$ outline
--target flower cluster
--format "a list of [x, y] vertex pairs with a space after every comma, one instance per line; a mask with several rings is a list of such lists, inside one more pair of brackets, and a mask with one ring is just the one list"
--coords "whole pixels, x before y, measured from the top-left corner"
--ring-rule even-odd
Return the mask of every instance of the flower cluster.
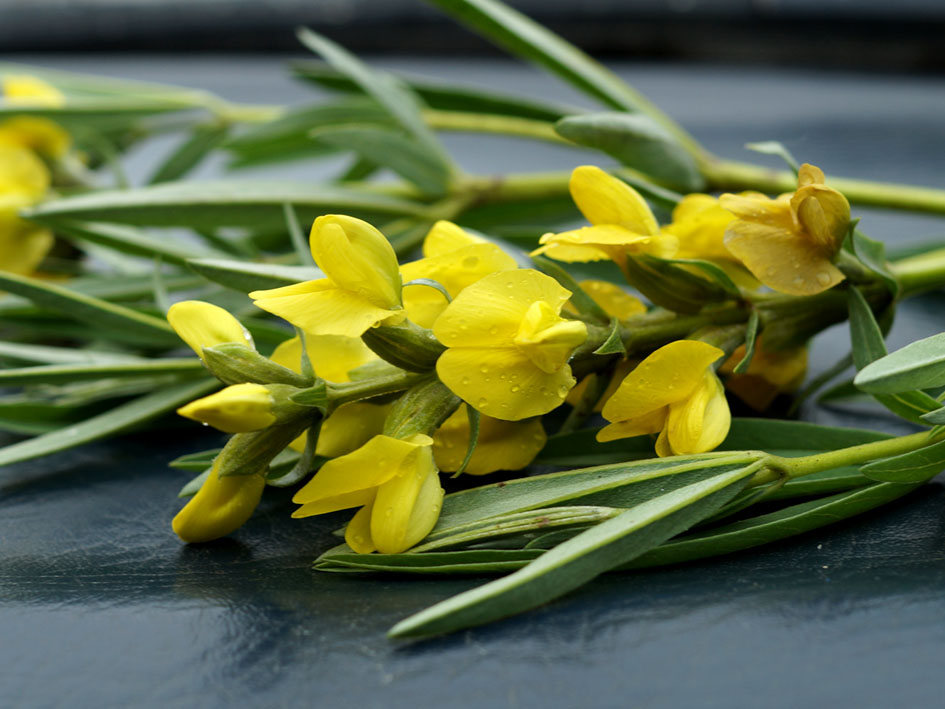
[[[299, 480], [311, 475], [294, 496], [299, 518], [357, 508], [345, 531], [346, 544], [357, 553], [398, 553], [415, 545], [435, 528], [444, 494], [440, 472], [482, 474], [528, 467], [546, 443], [546, 429], [562, 425], [556, 410], [570, 411], [566, 427], [599, 412], [607, 422], [596, 435], [603, 442], [631, 436], [654, 436], [657, 456], [697, 454], [713, 450], [725, 440], [731, 420], [723, 376], [734, 393], [760, 409], [799, 383], [806, 366], [806, 349], [767, 349], [759, 339], [746, 343], [745, 315], [773, 291], [791, 296], [815, 294], [839, 282], [844, 275], [832, 262], [849, 227], [849, 207], [816, 167], [801, 167], [797, 192], [773, 200], [761, 195], [689, 195], [679, 202], [669, 223], [661, 227], [646, 201], [631, 186], [593, 166], [576, 168], [569, 183], [574, 201], [592, 225], [543, 236], [534, 254], [566, 262], [614, 261], [643, 296], [653, 281], [638, 281], [638, 262], [661, 279], [662, 292], [706, 293], [705, 314], [680, 318], [663, 307], [651, 307], [615, 282], [575, 281], [558, 271], [520, 267], [524, 255], [509, 246], [446, 221], [436, 222], [424, 240], [422, 258], [401, 264], [386, 237], [373, 225], [351, 216], [327, 215], [315, 219], [310, 232], [311, 252], [323, 278], [249, 294], [256, 306], [289, 322], [297, 332], [265, 357], [236, 318], [215, 305], [190, 300], [175, 304], [167, 314], [170, 325], [227, 387], [181, 408], [179, 414], [235, 435], [214, 462], [198, 492], [175, 518], [174, 529], [184, 541], [201, 541], [228, 534], [247, 520], [271, 477], [269, 462], [287, 447], [299, 454]], [[738, 316], [716, 325], [717, 312]]]
[[[25, 116], [17, 116], [0, 120], [0, 269], [23, 275], [32, 273], [54, 244], [51, 231], [19, 218], [19, 212], [42, 200], [51, 186], [51, 176], [48, 164], [61, 158], [69, 149], [70, 137], [62, 128], [47, 119]], [[64, 97], [57, 89], [33, 77], [9, 75], [3, 77], [0, 86], [0, 105], [9, 104], [25, 107], [56, 107], [64, 103]]]

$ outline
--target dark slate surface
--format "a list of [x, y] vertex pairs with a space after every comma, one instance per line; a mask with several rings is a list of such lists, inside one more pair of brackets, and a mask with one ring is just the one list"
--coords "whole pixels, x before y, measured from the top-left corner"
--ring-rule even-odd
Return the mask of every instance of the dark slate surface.
[[[545, 608], [492, 626], [413, 645], [385, 641], [384, 630], [409, 613], [483, 581], [479, 578], [431, 579], [314, 574], [311, 559], [332, 543], [327, 534], [340, 518], [290, 521], [288, 493], [276, 491], [235, 538], [199, 548], [182, 547], [170, 531], [169, 521], [180, 505], [174, 495], [188, 475], [165, 467], [178, 454], [215, 445], [212, 436], [176, 432], [138, 435], [6, 469], [0, 477], [0, 700], [2, 706], [392, 706], [410, 702], [427, 706], [573, 707], [578, 706], [683, 707], [938, 706], [945, 686], [940, 661], [945, 635], [943, 485], [936, 483], [885, 509], [831, 529], [756, 551], [672, 569], [608, 576]], [[943, 81], [681, 67], [625, 67], [623, 73], [680, 119], [712, 148], [732, 157], [747, 140], [780, 139], [805, 158], [836, 174], [945, 185], [940, 120], [945, 103]], [[146, 78], [175, 78], [221, 91], [233, 99], [290, 100], [294, 94], [274, 61], [198, 60], [108, 62], [55, 60], [61, 66]], [[537, 145], [454, 137], [450, 144], [469, 169], [569, 168], [582, 156]], [[398, 64], [567, 100], [573, 95], [521, 68], [414, 61]], [[895, 346], [942, 329], [945, 298], [933, 293], [903, 307], [892, 337]], [[938, 219], [864, 212], [866, 232], [898, 242], [943, 233]], [[903, 427], [882, 413], [806, 407], [806, 419], [899, 432]], [[844, 352], [844, 328], [835, 328], [814, 344], [813, 369], [823, 369]], [[153, 156], [141, 154], [132, 163], [140, 172]], [[297, 177], [314, 172], [295, 166]]]

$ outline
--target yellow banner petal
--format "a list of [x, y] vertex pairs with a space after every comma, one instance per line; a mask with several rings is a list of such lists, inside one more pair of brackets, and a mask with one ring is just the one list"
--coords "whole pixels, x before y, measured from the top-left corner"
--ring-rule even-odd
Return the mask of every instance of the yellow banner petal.
[[413, 452], [401, 460], [399, 473], [378, 488], [371, 519], [371, 537], [373, 543], [381, 553], [399, 553], [410, 546], [406, 542], [407, 529], [422, 487], [431, 474], [436, 474], [430, 446], [420, 448], [414, 448]]
[[657, 233], [658, 225], [648, 205], [641, 195], [628, 184], [594, 166], [580, 166], [572, 172], [569, 186], [572, 197], [582, 213], [593, 225], [609, 224], [622, 226], [631, 231], [644, 235], [651, 235]]
[[[484, 243], [485, 240], [465, 230], [451, 221], [440, 220], [433, 225], [424, 240], [422, 250], [423, 256], [427, 258], [442, 255], [473, 244]], [[410, 280], [406, 276], [404, 280]]]
[[189, 300], [175, 303], [169, 309], [166, 315], [168, 322], [183, 341], [201, 357], [203, 348], [226, 343], [236, 343], [254, 348], [252, 337], [237, 319], [223, 308], [206, 302]]
[[188, 543], [205, 542], [225, 536], [242, 526], [250, 517], [260, 501], [266, 480], [260, 475], [219, 476], [216, 464], [200, 489], [173, 519], [172, 528], [179, 538]]

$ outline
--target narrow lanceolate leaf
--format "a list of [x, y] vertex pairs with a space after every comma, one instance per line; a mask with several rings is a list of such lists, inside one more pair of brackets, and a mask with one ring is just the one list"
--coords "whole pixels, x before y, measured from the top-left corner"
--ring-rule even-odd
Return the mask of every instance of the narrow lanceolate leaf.
[[249, 228], [259, 227], [282, 228], [284, 224], [283, 204], [294, 206], [303, 224], [324, 213], [343, 213], [366, 218], [406, 216], [422, 216], [423, 205], [374, 191], [358, 190], [332, 185], [293, 182], [234, 180], [230, 181], [185, 182], [166, 183], [137, 189], [96, 192], [47, 201], [23, 214], [29, 218], [53, 225], [61, 219], [103, 221], [134, 225], [175, 226], [214, 229], [226, 226]]
[[142, 341], [154, 344], [174, 344], [180, 341], [165, 320], [141, 313], [126, 307], [76, 292], [61, 286], [0, 271], [0, 289], [27, 298], [39, 307], [59, 312], [82, 322], [108, 329], [116, 336], [133, 341]]
[[101, 379], [117, 379], [165, 375], [198, 376], [207, 372], [198, 358], [191, 358], [142, 360], [137, 362], [114, 362], [99, 364], [83, 364], [53, 365], [6, 369], [0, 369], [0, 387], [42, 384], [54, 384]]
[[101, 245], [122, 253], [151, 258], [159, 257], [165, 262], [183, 265], [187, 259], [212, 257], [226, 255], [203, 246], [183, 243], [167, 236], [157, 237], [132, 227], [103, 223], [66, 220], [56, 220], [56, 232], [70, 239]]
[[[864, 372], [871, 363], [884, 360], [887, 352], [881, 331], [871, 310], [865, 299], [857, 288], [848, 288], [848, 306], [852, 353], [856, 368]], [[923, 424], [922, 416], [940, 407], [940, 403], [927, 394], [917, 389], [906, 388], [902, 389], [897, 388], [895, 393], [872, 393], [876, 400], [901, 417], [919, 424]], [[859, 375], [854, 380], [855, 385], [860, 386]], [[867, 381], [872, 379], [871, 375], [867, 374]], [[903, 380], [911, 381], [908, 376]]]
[[[555, 121], [565, 116], [580, 113], [580, 108], [549, 103], [525, 97], [513, 96], [476, 87], [457, 86], [425, 77], [396, 72], [395, 76], [407, 85], [429, 108], [446, 111], [457, 111], [495, 115], [504, 115], [548, 121]], [[290, 67], [296, 76], [328, 89], [341, 92], [358, 92], [360, 88], [354, 81], [326, 63], [313, 61], [290, 62]]]
[[490, 484], [454, 493], [445, 498], [438, 522], [432, 533], [444, 533], [483, 518], [564, 504], [585, 504], [630, 507], [660, 494], [715, 475], [742, 468], [758, 459], [758, 454], [733, 452], [646, 460], [566, 471]]
[[869, 463], [861, 467], [861, 473], [868, 478], [882, 482], [903, 483], [921, 483], [940, 473], [945, 467], [945, 441], [937, 443], [914, 451]]
[[434, 134], [423, 121], [420, 111], [420, 104], [408, 87], [392, 75], [373, 70], [356, 57], [340, 46], [324, 37], [303, 27], [298, 33], [299, 40], [308, 48], [321, 56], [324, 60], [356, 82], [362, 90], [385, 108], [398, 123], [432, 155], [438, 157], [444, 168], [449, 169], [450, 159]]
[[196, 125], [191, 133], [157, 168], [149, 180], [149, 184], [178, 180], [189, 173], [212, 152], [224, 142], [229, 131], [229, 125], [222, 123]]
[[650, 109], [649, 102], [607, 69], [579, 49], [521, 13], [496, 0], [431, 0], [434, 4], [509, 52], [548, 69], [578, 88], [613, 108], [634, 111]]
[[444, 552], [389, 554], [356, 554], [345, 545], [338, 548], [330, 550], [317, 559], [314, 565], [315, 570], [333, 572], [371, 572], [388, 571], [398, 573], [411, 573], [441, 575], [458, 574], [503, 573], [517, 570], [542, 554], [542, 550], [521, 550], [491, 549]]
[[696, 191], [702, 188], [704, 183], [695, 160], [670, 132], [647, 115], [609, 112], [566, 117], [555, 124], [555, 130], [563, 137], [577, 144], [607, 153], [620, 162], [660, 181], [686, 191]]
[[736, 374], [743, 374], [747, 371], [753, 358], [760, 319], [756, 310], [752, 310], [748, 323], [745, 339], [745, 354], [741, 361], [734, 367], [733, 372]]
[[313, 266], [296, 266], [254, 263], [236, 260], [218, 259], [194, 259], [186, 263], [192, 270], [209, 280], [239, 291], [246, 293], [256, 290], [275, 288], [321, 278], [323, 274]]
[[881, 242], [869, 238], [854, 228], [851, 239], [854, 253], [860, 261], [877, 275], [882, 280], [894, 298], [899, 295], [901, 287], [899, 282], [890, 270], [885, 251], [885, 245]]
[[441, 197], [446, 193], [451, 176], [448, 166], [421, 144], [400, 133], [385, 128], [366, 126], [340, 126], [320, 129], [311, 135], [320, 141], [341, 149], [354, 151], [359, 155], [391, 170], [415, 185], [424, 193], [432, 197]]
[[139, 357], [115, 352], [99, 351], [67, 347], [57, 347], [0, 341], [0, 360], [9, 360], [33, 364], [73, 364], [98, 365], [147, 361]]
[[220, 386], [216, 380], [203, 379], [199, 381], [178, 384], [160, 389], [155, 392], [126, 403], [79, 423], [30, 439], [0, 449], [0, 467], [62, 451], [116, 434], [152, 420], [212, 391]]
[[861, 369], [855, 379], [855, 384], [863, 390], [872, 393], [896, 393], [912, 389], [923, 389], [945, 386], [945, 334], [938, 334], [912, 343], [885, 356], [879, 358]]
[[567, 593], [606, 571], [629, 562], [715, 512], [741, 490], [757, 466], [747, 466], [685, 487], [643, 503], [593, 527], [547, 552], [517, 572], [442, 602], [397, 624], [388, 634], [393, 637], [408, 637], [440, 634], [489, 622], [533, 608]]

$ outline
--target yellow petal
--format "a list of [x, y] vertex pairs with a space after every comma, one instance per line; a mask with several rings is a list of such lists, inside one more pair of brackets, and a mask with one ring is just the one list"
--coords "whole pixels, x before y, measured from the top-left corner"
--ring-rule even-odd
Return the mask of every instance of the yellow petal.
[[760, 223], [738, 220], [729, 225], [726, 235], [725, 245], [761, 282], [777, 291], [792, 295], [812, 295], [827, 290], [844, 279], [843, 273], [839, 271], [816, 245], [800, 237], [794, 232]]
[[634, 315], [645, 313], [646, 307], [641, 300], [624, 291], [618, 284], [599, 280], [584, 280], [579, 283], [582, 288], [609, 316], [624, 320]]
[[646, 357], [623, 381], [602, 410], [603, 417], [611, 422], [635, 420], [689, 396], [701, 384], [706, 368], [725, 353], [720, 349], [701, 341], [679, 340], [663, 346]]
[[549, 412], [561, 404], [575, 383], [568, 365], [553, 373], [547, 373], [538, 368], [529, 358], [516, 348], [456, 348], [445, 351], [437, 361], [437, 373], [442, 382], [458, 396], [485, 415], [508, 421], [515, 421]]
[[826, 255], [831, 256], [839, 250], [848, 232], [850, 223], [850, 206], [845, 197], [838, 191], [821, 185], [812, 185], [799, 189], [792, 199], [791, 204], [796, 213], [798, 221], [812, 241], [823, 249]]
[[254, 383], [243, 383], [229, 386], [218, 392], [191, 402], [177, 410], [178, 414], [187, 418], [210, 425], [226, 433], [242, 433], [260, 430], [273, 424], [276, 420], [272, 413], [273, 399], [269, 391], [265, 386]]
[[564, 366], [574, 350], [587, 339], [587, 328], [583, 322], [561, 318], [547, 302], [537, 301], [531, 305], [524, 316], [513, 342], [525, 353], [539, 369], [550, 374], [554, 373]]
[[[309, 359], [318, 376], [328, 381], [339, 383], [350, 381], [349, 371], [378, 358], [359, 338], [331, 335], [306, 335], [306, 341]], [[299, 337], [293, 337], [279, 345], [269, 358], [273, 361], [300, 374], [301, 368], [302, 345]]]
[[0, 196], [0, 270], [30, 276], [54, 244], [54, 237], [50, 231], [39, 227], [18, 217], [18, 212], [21, 207], [27, 206], [27, 199], [16, 195]]
[[798, 173], [798, 187], [804, 187], [813, 184], [824, 184], [825, 180], [825, 176], [823, 172], [820, 168], [804, 162], [799, 168]]
[[374, 437], [363, 446], [348, 454], [326, 462], [309, 482], [298, 491], [293, 498], [294, 502], [301, 504], [313, 502], [328, 498], [377, 487], [400, 473], [403, 459], [412, 454], [418, 447], [418, 443], [400, 440], [387, 436], [379, 435]]
[[375, 436], [381, 434], [386, 417], [391, 408], [390, 404], [381, 405], [359, 402], [354, 402], [340, 406], [323, 421], [316, 448], [316, 454], [323, 457], [334, 458], [345, 455], [361, 447]]
[[201, 358], [203, 348], [226, 343], [236, 343], [254, 348], [252, 337], [237, 319], [221, 307], [201, 301], [182, 301], [172, 305], [167, 312], [167, 320], [178, 335]]
[[371, 538], [370, 527], [372, 513], [374, 505], [374, 496], [372, 491], [372, 498], [355, 515], [346, 527], [345, 534], [345, 540], [349, 547], [357, 553], [371, 553], [376, 549]]
[[644, 235], [650, 235], [658, 233], [658, 225], [647, 203], [638, 192], [626, 183], [594, 166], [580, 166], [572, 172], [569, 186], [572, 197], [580, 210], [591, 223], [597, 225], [605, 224], [620, 225], [631, 231]]
[[[493, 273], [515, 269], [517, 265], [514, 259], [494, 244], [479, 243], [462, 247], [442, 255], [424, 258], [404, 265], [401, 270], [404, 282], [423, 278], [437, 281], [454, 298], [467, 287]], [[442, 293], [431, 287], [423, 285], [406, 286], [403, 291], [404, 305], [410, 320], [423, 327], [430, 327], [447, 306], [447, 301]]]
[[58, 89], [37, 77], [29, 75], [7, 74], [0, 77], [0, 93], [7, 102], [24, 105], [55, 107], [62, 107], [65, 103], [65, 97]]
[[39, 200], [48, 190], [50, 183], [50, 176], [45, 164], [28, 149], [19, 145], [5, 143], [0, 139], [0, 194], [7, 209], [14, 208], [19, 209], [29, 206]]
[[796, 227], [790, 204], [791, 195], [783, 195], [774, 200], [763, 195], [748, 193], [743, 193], [739, 195], [729, 194], [722, 194], [719, 198], [719, 204], [739, 219], [781, 228], [790, 231]]
[[172, 528], [179, 538], [188, 543], [205, 542], [225, 536], [239, 528], [249, 519], [259, 502], [265, 486], [265, 478], [259, 474], [219, 477], [216, 462], [209, 475], [197, 493], [173, 519]]
[[406, 537], [409, 523], [421, 489], [431, 475], [436, 475], [431, 447], [426, 446], [415, 448], [412, 453], [401, 460], [400, 469], [397, 475], [378, 487], [371, 519], [371, 534], [372, 542], [381, 553], [399, 553], [409, 547]]
[[681, 258], [703, 258], [721, 260], [728, 260], [733, 258], [724, 245], [724, 236], [726, 228], [734, 218], [733, 214], [721, 206], [716, 198], [703, 194], [690, 194], [683, 198], [674, 210], [672, 223], [665, 227], [665, 231], [677, 237], [679, 241], [679, 250], [676, 255]]
[[385, 236], [369, 223], [353, 217], [342, 215], [323, 215], [314, 221], [310, 235], [310, 245], [314, 259], [325, 274], [338, 288], [355, 294], [379, 308], [389, 310], [401, 305], [401, 281], [396, 254]]
[[58, 158], [64, 156], [71, 144], [71, 139], [68, 133], [53, 121], [43, 118], [28, 116], [17, 116], [0, 122], [0, 143], [17, 145], [29, 149], [49, 158]]
[[436, 525], [441, 511], [444, 493], [435, 467], [426, 477], [416, 498], [402, 543], [405, 549], [409, 549], [425, 538]]
[[602, 428], [597, 435], [597, 441], [605, 442], [624, 438], [656, 433], [664, 429], [668, 412], [668, 405], [637, 417], [631, 420], [619, 421], [610, 424]]
[[324, 514], [369, 504], [374, 500], [376, 488], [369, 488], [322, 498], [303, 504], [291, 514], [292, 518], [301, 518]]
[[721, 383], [713, 371], [707, 370], [699, 387], [685, 400], [670, 405], [666, 428], [666, 438], [674, 454], [679, 455], [703, 453], [712, 450], [722, 443], [729, 431], [731, 420], [730, 412]]
[[[543, 447], [547, 439], [539, 417], [521, 421], [503, 421], [487, 416], [481, 416], [479, 434], [476, 447], [464, 473], [481, 475], [501, 470], [518, 470], [528, 466]], [[466, 407], [464, 404], [446, 420], [434, 434], [433, 452], [437, 467], [446, 472], [453, 472], [459, 469], [468, 451], [470, 432]]]
[[[424, 257], [428, 258], [442, 255], [473, 244], [484, 243], [485, 240], [463, 229], [454, 223], [446, 220], [440, 220], [433, 225], [424, 240], [422, 250]], [[411, 279], [405, 277], [405, 281]]]
[[357, 338], [368, 329], [401, 312], [382, 308], [354, 293], [337, 287], [328, 278], [275, 289], [250, 293], [256, 306], [280, 317], [313, 335], [338, 335]]
[[619, 263], [626, 253], [641, 251], [651, 243], [654, 237], [633, 232], [619, 225], [603, 224], [594, 226], [585, 227], [565, 232], [544, 234], [538, 242], [542, 245], [530, 255], [546, 255], [554, 259], [567, 262], [586, 262], [611, 259]]

